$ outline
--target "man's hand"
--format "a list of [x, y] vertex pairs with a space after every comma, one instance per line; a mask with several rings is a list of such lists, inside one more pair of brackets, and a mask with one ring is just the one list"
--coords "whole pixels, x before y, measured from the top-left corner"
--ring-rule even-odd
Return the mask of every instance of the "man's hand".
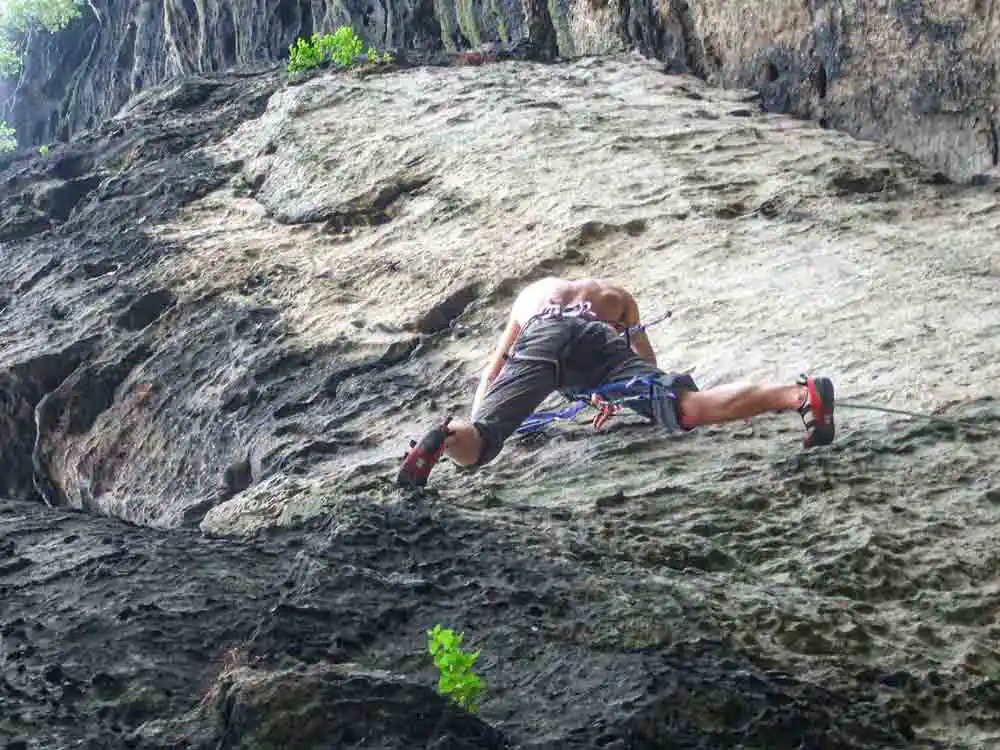
[[[631, 348], [637, 355], [652, 366], [657, 366], [656, 357], [649, 340], [644, 329], [630, 330], [628, 334]], [[641, 325], [641, 319], [637, 303], [630, 294], [622, 322], [630, 328]]]

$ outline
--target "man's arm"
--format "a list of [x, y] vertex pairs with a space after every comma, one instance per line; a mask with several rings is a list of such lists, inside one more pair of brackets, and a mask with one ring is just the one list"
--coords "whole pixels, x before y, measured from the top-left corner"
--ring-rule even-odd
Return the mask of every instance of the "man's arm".
[[472, 405], [472, 417], [474, 418], [487, 391], [503, 367], [507, 353], [520, 332], [521, 327], [512, 313], [502, 334], [495, 348], [491, 359], [483, 371]]
[[[657, 365], [656, 357], [645, 331], [632, 331], [628, 334], [632, 350], [642, 359], [655, 367]], [[629, 327], [640, 324], [641, 320], [638, 306], [634, 298], [629, 294], [623, 321]]]

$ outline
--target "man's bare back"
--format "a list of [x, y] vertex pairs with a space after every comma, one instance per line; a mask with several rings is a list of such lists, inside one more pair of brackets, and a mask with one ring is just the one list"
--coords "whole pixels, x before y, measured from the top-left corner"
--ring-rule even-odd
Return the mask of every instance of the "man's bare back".
[[571, 280], [554, 277], [547, 277], [531, 284], [519, 294], [512, 307], [511, 318], [522, 328], [531, 317], [541, 312], [546, 306], [555, 305], [566, 307], [588, 302], [595, 316], [620, 328], [639, 324], [637, 306], [633, 297], [625, 288], [608, 281], [590, 278], [577, 280]]
[[[582, 303], [589, 303], [591, 312], [598, 318], [612, 325], [621, 331], [640, 324], [640, 313], [634, 297], [623, 287], [607, 280], [591, 278], [572, 280], [555, 277], [546, 277], [530, 284], [518, 295], [512, 307], [507, 329], [502, 336], [493, 361], [477, 392], [477, 402], [503, 363], [497, 356], [501, 357], [513, 343], [517, 335], [531, 317], [540, 313], [548, 306], [555, 305], [568, 307]], [[628, 337], [629, 343], [638, 356], [655, 366], [656, 358], [651, 345], [644, 331], [638, 329]]]

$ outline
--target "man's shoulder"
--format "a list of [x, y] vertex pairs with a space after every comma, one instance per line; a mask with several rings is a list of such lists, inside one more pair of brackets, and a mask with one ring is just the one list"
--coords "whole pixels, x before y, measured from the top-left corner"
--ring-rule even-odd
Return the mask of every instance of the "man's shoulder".
[[637, 316], [637, 306], [633, 295], [619, 283], [605, 280], [599, 280], [591, 295], [596, 305], [600, 307], [605, 316], [612, 318], [619, 322], [630, 325], [637, 322], [631, 319]]
[[543, 297], [547, 297], [550, 292], [558, 281], [555, 277], [548, 277], [532, 281], [518, 293], [512, 305], [512, 311], [520, 312], [528, 308], [534, 308], [539, 306], [539, 302]]

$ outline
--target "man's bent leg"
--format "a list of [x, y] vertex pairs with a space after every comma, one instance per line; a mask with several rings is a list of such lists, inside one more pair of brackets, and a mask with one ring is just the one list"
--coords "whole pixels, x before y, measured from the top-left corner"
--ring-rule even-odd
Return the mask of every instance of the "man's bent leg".
[[397, 485], [409, 487], [425, 485], [430, 471], [444, 453], [461, 465], [483, 465], [494, 459], [502, 448], [506, 440], [556, 387], [558, 362], [541, 359], [520, 359], [516, 353], [507, 363], [484, 397], [477, 412], [472, 415], [472, 421], [450, 420], [428, 432], [420, 442], [412, 448], [397, 476]]
[[[464, 456], [456, 456], [456, 460], [469, 459], [465, 465], [483, 466], [493, 460], [500, 452], [505, 442], [534, 410], [557, 388], [559, 363], [540, 356], [536, 359], [524, 358], [522, 354], [515, 352], [505, 366], [501, 374], [486, 393], [476, 413], [472, 415], [471, 426], [478, 436], [476, 441], [471, 435], [463, 439], [455, 446], [456, 451], [467, 450]], [[472, 449], [474, 445], [480, 449], [473, 458]]]

